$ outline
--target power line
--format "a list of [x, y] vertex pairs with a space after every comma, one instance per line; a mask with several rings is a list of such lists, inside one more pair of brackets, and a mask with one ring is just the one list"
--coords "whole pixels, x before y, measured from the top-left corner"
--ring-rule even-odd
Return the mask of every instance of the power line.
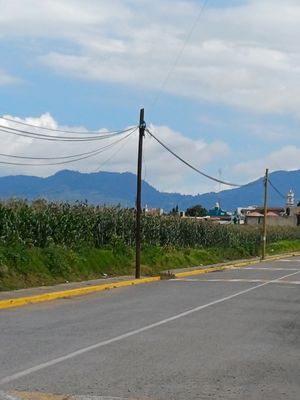
[[216, 182], [229, 186], [235, 187], [239, 187], [242, 185], [227, 182], [216, 178], [205, 173], [195, 167], [178, 155], [160, 140], [148, 129], [145, 130], [163, 147], [175, 157], [190, 168], [194, 170], [194, 171], [207, 178]]
[[[54, 128], [45, 127], [27, 123], [22, 121], [15, 120], [11, 118], [0, 116], [0, 119], [18, 124], [19, 124], [37, 129], [45, 130], [55, 132], [64, 133], [79, 134], [83, 135], [90, 134], [101, 134], [101, 132], [97, 131], [85, 131], [73, 130], [69, 130]], [[123, 132], [123, 130], [116, 130], [112, 131], [108, 131], [102, 132], [105, 134], [112, 133], [116, 133]]]
[[[104, 149], [112, 145], [110, 144], [103, 147], [100, 147], [94, 150], [87, 152], [86, 152], [75, 154], [65, 156], [55, 157], [43, 157], [23, 156], [10, 154], [4, 153], [0, 153], [0, 156], [17, 159], [36, 160], [57, 160], [75, 158], [96, 153], [100, 150]], [[113, 144], [117, 144], [122, 140], [128, 138], [134, 131], [130, 133], [130, 134], [119, 140], [114, 142]]]
[[187, 35], [182, 46], [179, 51], [176, 57], [160, 87], [150, 107], [152, 110], [154, 106], [157, 102], [162, 92], [166, 86], [171, 76], [171, 75], [177, 66], [192, 35], [201, 17], [204, 10], [207, 5], [209, 0], [204, 0], [201, 7], [199, 12], [192, 25], [190, 30]]
[[134, 132], [130, 132], [129, 134], [116, 141], [93, 152], [87, 154], [87, 155], [80, 157], [74, 158], [71, 160], [64, 161], [60, 162], [50, 163], [23, 163], [4, 161], [0, 161], [0, 164], [8, 165], [21, 166], [33, 166], [31, 167], [40, 166], [51, 166], [68, 164], [90, 158], [103, 152], [124, 140], [132, 134]]
[[273, 189], [279, 196], [285, 200], [286, 198], [286, 196], [282, 194], [270, 180], [269, 178], [268, 181], [270, 185]]
[[137, 127], [133, 127], [117, 132], [110, 134], [103, 134], [98, 136], [78, 137], [56, 136], [47, 135], [28, 131], [15, 128], [7, 127], [0, 124], [0, 132], [8, 133], [19, 136], [34, 139], [53, 141], [77, 142], [84, 142], [101, 140], [113, 137], [127, 132], [134, 131]]
[[11, 158], [19, 159], [38, 160], [57, 160], [64, 159], [75, 158], [79, 157], [96, 153], [100, 150], [105, 149], [110, 146], [116, 144], [117, 144], [125, 139], [130, 137], [137, 129], [137, 128], [131, 132], [123, 138], [116, 141], [111, 144], [107, 145], [103, 147], [100, 147], [94, 150], [87, 152], [79, 153], [65, 156], [55, 157], [43, 157], [23, 156], [4, 153], [0, 153], [0, 156]]
[[26, 135], [26, 137], [38, 138], [42, 140], [46, 140], [67, 141], [87, 141], [100, 140], [115, 136], [124, 133], [128, 132], [132, 130], [136, 129], [136, 127], [132, 127], [121, 131], [109, 134], [104, 133], [100, 135], [97, 135], [85, 137], [60, 136], [55, 136], [33, 132], [32, 132], [25, 130], [0, 125], [0, 131], [3, 131], [7, 133], [18, 134], [23, 134], [18, 136], [21, 136]]
[[95, 172], [99, 172], [102, 167], [113, 158], [122, 150], [124, 149], [124, 148], [127, 144], [131, 136], [132, 135], [128, 135], [125, 139], [126, 139], [120, 148], [119, 148], [111, 155], [98, 166], [95, 170]]

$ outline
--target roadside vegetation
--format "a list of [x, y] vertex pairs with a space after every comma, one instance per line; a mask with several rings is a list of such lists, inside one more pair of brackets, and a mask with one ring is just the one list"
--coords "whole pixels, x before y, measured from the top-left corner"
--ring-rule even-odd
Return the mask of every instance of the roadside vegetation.
[[[18, 200], [14, 200], [0, 204], [0, 290], [52, 284], [62, 282], [98, 278], [108, 276], [132, 274], [134, 269], [134, 234], [135, 218], [134, 211], [130, 209], [93, 207], [85, 203], [79, 203], [72, 205], [65, 203], [51, 203], [41, 200], [31, 203]], [[191, 219], [183, 219], [175, 217], [143, 216], [142, 223], [142, 274], [147, 275], [154, 275], [164, 270], [177, 268], [211, 264], [241, 258], [256, 256], [260, 255], [260, 230], [256, 227], [215, 225], [208, 222], [201, 222]], [[300, 250], [300, 228], [272, 228], [268, 234], [268, 254]]]

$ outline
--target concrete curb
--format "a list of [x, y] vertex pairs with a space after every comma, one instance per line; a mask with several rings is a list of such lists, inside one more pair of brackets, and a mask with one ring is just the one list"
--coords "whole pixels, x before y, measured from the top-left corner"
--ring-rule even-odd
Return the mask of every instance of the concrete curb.
[[218, 266], [199, 269], [193, 269], [193, 270], [176, 273], [174, 274], [177, 278], [195, 275], [199, 275], [214, 272], [230, 269], [237, 268], [245, 267], [251, 265], [257, 264], [261, 262], [269, 262], [287, 257], [300, 256], [300, 252], [295, 252], [291, 253], [288, 253], [274, 256], [270, 256], [263, 260], [259, 259], [253, 260], [249, 259], [248, 261], [235, 262]]
[[119, 281], [121, 282], [110, 283], [87, 287], [67, 290], [26, 297], [2, 300], [0, 302], [0, 309], [4, 309], [23, 306], [29, 304], [39, 303], [42, 302], [68, 298], [74, 297], [107, 290], [134, 285], [138, 285], [146, 283], [155, 282], [160, 280], [160, 277], [151, 277], [147, 278], [144, 278], [137, 280]]
[[[92, 286], [80, 288], [66, 290], [25, 297], [16, 298], [10, 299], [0, 300], [0, 310], [3, 309], [13, 308], [27, 305], [60, 299], [71, 298], [77, 296], [85, 295], [112, 289], [160, 281], [160, 277], [150, 277], [136, 280], [136, 279]], [[251, 260], [232, 263], [219, 266], [213, 266], [206, 268], [190, 270], [188, 271], [175, 273], [175, 277], [178, 278], [209, 273], [247, 266], [260, 263], [261, 260]], [[293, 253], [283, 254], [276, 256], [272, 256], [265, 259], [264, 262], [277, 260], [285, 257], [300, 256], [300, 252], [295, 252]]]
[[178, 278], [195, 275], [205, 274], [207, 273], [221, 271], [225, 270], [230, 269], [247, 266], [259, 263], [261, 261], [257, 260], [254, 260], [256, 261], [241, 262], [235, 263], [219, 266], [202, 269], [197, 269], [190, 271], [183, 272], [177, 273], [174, 275]]

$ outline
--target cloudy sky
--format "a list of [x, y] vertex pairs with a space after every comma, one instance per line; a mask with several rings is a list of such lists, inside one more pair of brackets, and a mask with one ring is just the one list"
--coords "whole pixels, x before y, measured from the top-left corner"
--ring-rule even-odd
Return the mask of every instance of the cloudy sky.
[[[1, 0], [0, 27], [0, 92], [1, 108], [0, 115], [39, 126], [77, 130], [119, 129], [138, 124], [139, 108], [144, 107], [147, 124], [156, 135], [181, 156], [205, 172], [231, 182], [246, 183], [264, 174], [265, 169], [300, 169], [300, 137], [299, 133], [300, 105], [300, 1], [292, 0], [144, 0]], [[197, 175], [174, 159], [150, 137], [145, 137], [144, 178], [160, 190], [187, 193], [200, 193], [226, 188]], [[92, 172], [99, 170], [136, 172], [137, 133], [128, 139], [93, 158], [68, 165], [69, 169]], [[57, 143], [23, 138], [0, 132], [2, 139], [2, 153], [31, 156], [62, 156], [95, 149], [95, 144]], [[1, 164], [0, 175], [16, 174], [49, 175], [66, 166], [21, 167]], [[1, 125], [15, 125], [2, 120]], [[2, 156], [0, 161], [9, 161]]]

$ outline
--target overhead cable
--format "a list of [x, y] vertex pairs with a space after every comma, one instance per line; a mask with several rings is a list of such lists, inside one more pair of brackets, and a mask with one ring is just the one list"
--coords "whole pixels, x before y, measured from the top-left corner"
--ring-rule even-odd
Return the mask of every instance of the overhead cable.
[[99, 172], [105, 164], [109, 162], [112, 159], [119, 153], [122, 151], [127, 144], [130, 139], [130, 135], [123, 139], [125, 139], [121, 146], [99, 165], [95, 170], [95, 172]]
[[173, 151], [159, 139], [148, 129], [145, 130], [163, 147], [175, 157], [187, 166], [196, 172], [205, 177], [211, 180], [228, 186], [235, 187], [240, 187], [241, 185], [224, 181], [209, 175], [198, 169], [185, 160]]
[[133, 127], [117, 132], [109, 134], [104, 134], [92, 136], [85, 137], [63, 136], [55, 136], [28, 131], [15, 128], [7, 127], [0, 124], [0, 132], [8, 133], [19, 136], [34, 139], [53, 141], [79, 142], [84, 142], [101, 140], [113, 137], [125, 133], [134, 131], [138, 127]]
[[286, 199], [286, 196], [282, 194], [270, 180], [269, 178], [268, 181], [270, 185], [273, 189], [281, 198]]
[[[83, 135], [90, 134], [100, 134], [103, 132], [96, 131], [92, 131], [86, 130], [88, 131], [71, 130], [54, 128], [39, 126], [21, 121], [15, 120], [11, 118], [0, 116], [0, 119], [17, 124], [19, 124], [37, 129], [38, 129], [55, 132], [64, 133], [79, 134]], [[124, 130], [114, 130], [110, 131], [104, 131], [105, 134], [112, 133], [124, 132]]]
[[117, 140], [112, 143], [86, 155], [81, 157], [73, 158], [70, 160], [52, 163], [24, 163], [14, 162], [4, 161], [0, 161], [0, 164], [8, 165], [23, 166], [33, 166], [31, 167], [40, 166], [47, 166], [62, 165], [75, 162], [82, 160], [87, 159], [99, 154], [116, 145], [130, 136], [134, 131], [128, 134], [120, 139]]
[[131, 133], [127, 135], [123, 138], [103, 147], [99, 147], [91, 151], [69, 155], [56, 157], [43, 157], [23, 156], [17, 155], [4, 153], [0, 153], [0, 156], [4, 157], [17, 159], [34, 160], [60, 160], [67, 159], [76, 158], [87, 155], [91, 155], [98, 152], [100, 150], [105, 149], [111, 146], [112, 145], [120, 143], [124, 139], [129, 138], [132, 133], [134, 133], [134, 131], [131, 132]]
[[203, 0], [203, 2], [201, 6], [200, 5], [200, 10], [193, 23], [190, 30], [189, 31], [186, 36], [182, 46], [179, 50], [173, 63], [170, 67], [167, 74], [162, 83], [150, 107], [152, 109], [157, 102], [161, 94], [165, 88], [174, 70], [177, 66], [192, 35], [201, 17], [204, 10], [207, 5], [209, 0]]

